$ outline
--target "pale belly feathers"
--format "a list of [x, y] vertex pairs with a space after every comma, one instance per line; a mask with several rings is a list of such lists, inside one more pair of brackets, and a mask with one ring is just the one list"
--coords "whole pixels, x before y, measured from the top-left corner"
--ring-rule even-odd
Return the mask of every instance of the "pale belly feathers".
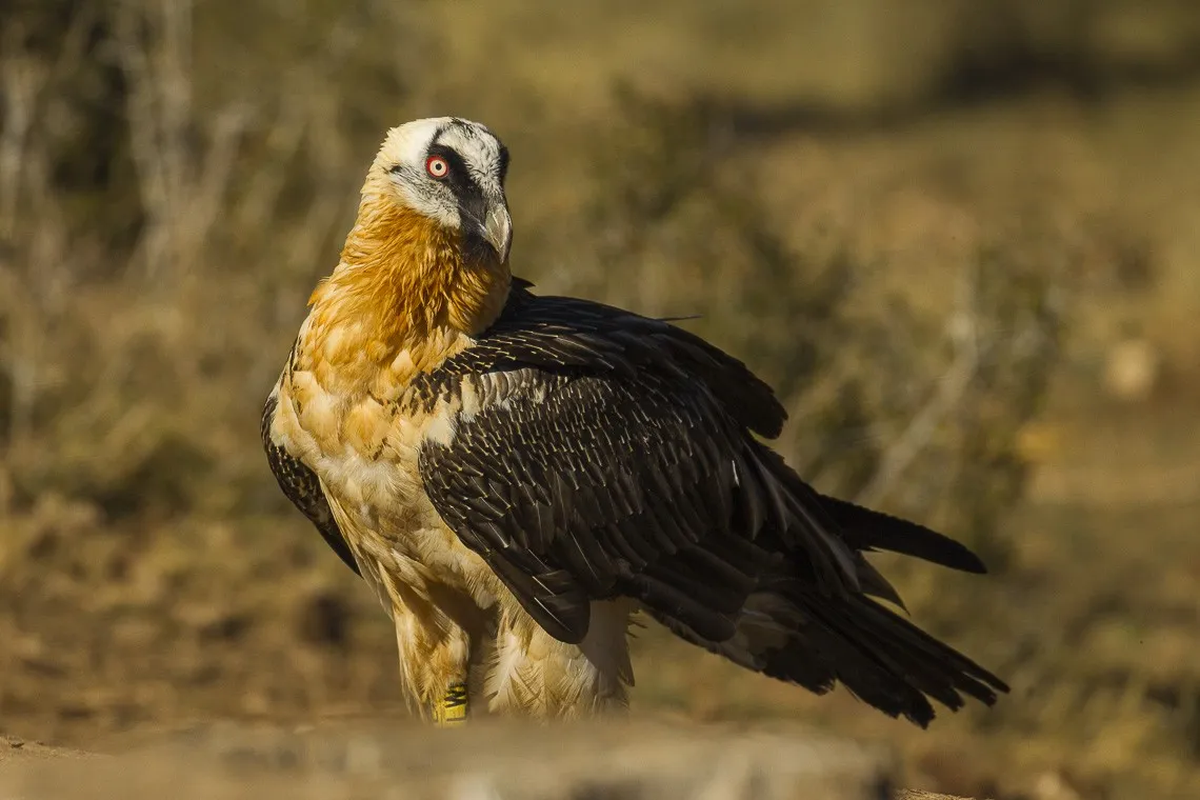
[[364, 573], [386, 572], [418, 592], [434, 583], [468, 594], [480, 609], [495, 605], [499, 594], [507, 594], [483, 559], [465, 546], [445, 524], [425, 495], [419, 472], [419, 451], [429, 441], [450, 442], [458, 416], [463, 410], [463, 396], [447, 395], [436, 400], [425, 413], [405, 415], [395, 411], [406, 406], [402, 392], [393, 392], [394, 402], [366, 393], [339, 396], [323, 387], [312, 372], [297, 370], [280, 380], [278, 409], [272, 424], [272, 437], [318, 475], [340, 527]]

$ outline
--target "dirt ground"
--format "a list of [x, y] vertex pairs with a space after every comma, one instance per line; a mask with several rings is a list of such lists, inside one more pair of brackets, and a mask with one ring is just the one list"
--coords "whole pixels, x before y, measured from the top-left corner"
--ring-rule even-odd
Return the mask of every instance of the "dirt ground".
[[359, 720], [300, 726], [211, 724], [168, 735], [109, 754], [87, 755], [9, 747], [7, 760], [0, 756], [0, 792], [16, 792], [25, 798], [118, 798], [133, 797], [226, 798], [283, 797], [308, 798], [443, 798], [502, 797], [552, 800], [570, 797], [731, 800], [751, 794], [763, 800], [816, 796], [825, 800], [889, 800], [891, 760], [883, 749], [843, 741], [796, 726], [698, 726], [682, 721], [647, 720], [560, 725], [550, 728], [491, 721], [431, 734], [428, 728], [398, 720]]

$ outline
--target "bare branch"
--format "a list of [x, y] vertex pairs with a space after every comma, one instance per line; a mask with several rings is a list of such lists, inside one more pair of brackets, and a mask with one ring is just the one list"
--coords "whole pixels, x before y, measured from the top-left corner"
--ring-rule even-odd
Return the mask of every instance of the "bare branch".
[[939, 425], [960, 405], [983, 358], [979, 329], [979, 314], [976, 301], [976, 282], [972, 273], [968, 272], [963, 276], [958, 307], [951, 320], [950, 335], [955, 345], [956, 356], [930, 399], [913, 417], [908, 426], [884, 453], [878, 468], [867, 485], [858, 494], [854, 502], [868, 506], [877, 506], [883, 501], [908, 467], [928, 446]]

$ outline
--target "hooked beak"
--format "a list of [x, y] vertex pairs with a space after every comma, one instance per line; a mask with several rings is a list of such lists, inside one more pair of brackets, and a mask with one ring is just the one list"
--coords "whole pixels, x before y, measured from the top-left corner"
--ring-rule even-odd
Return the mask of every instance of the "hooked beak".
[[490, 244], [497, 254], [501, 265], [507, 262], [512, 236], [511, 217], [503, 198], [499, 198], [488, 203], [482, 231], [483, 238]]

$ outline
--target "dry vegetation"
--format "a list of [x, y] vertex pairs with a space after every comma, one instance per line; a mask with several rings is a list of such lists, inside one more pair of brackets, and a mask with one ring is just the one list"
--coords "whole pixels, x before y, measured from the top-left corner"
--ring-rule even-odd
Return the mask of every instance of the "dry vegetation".
[[823, 700], [734, 670], [647, 631], [639, 648], [638, 709], [673, 708], [697, 717], [802, 716], [834, 729], [887, 740], [905, 752], [914, 785], [1002, 797], [1185, 797], [1200, 793], [1200, 548], [1193, 535], [1200, 501], [1194, 409], [1200, 395], [1200, 183], [1200, 15], [1187, 0], [921, 0], [899, 6], [882, 0], [733, 3], [593, 4], [569, 11], [548, 2], [29, 0], [6, 3], [0, 29], [0, 699], [0, 731], [78, 743], [133, 726], [219, 716], [305, 717], [397, 707], [392, 636], [373, 601], [278, 493], [257, 445], [258, 410], [302, 315], [311, 285], [333, 265], [365, 167], [384, 128], [415, 116], [451, 112], [486, 121], [511, 144], [516, 270], [546, 291], [578, 293], [661, 315], [701, 315], [686, 324], [742, 356], [780, 388], [794, 414], [781, 446], [820, 486], [935, 523], [979, 548], [995, 577], [970, 579], [889, 560], [914, 617], [1010, 677], [1016, 691], [997, 708], [939, 720], [927, 734], [877, 718], [840, 692]]

